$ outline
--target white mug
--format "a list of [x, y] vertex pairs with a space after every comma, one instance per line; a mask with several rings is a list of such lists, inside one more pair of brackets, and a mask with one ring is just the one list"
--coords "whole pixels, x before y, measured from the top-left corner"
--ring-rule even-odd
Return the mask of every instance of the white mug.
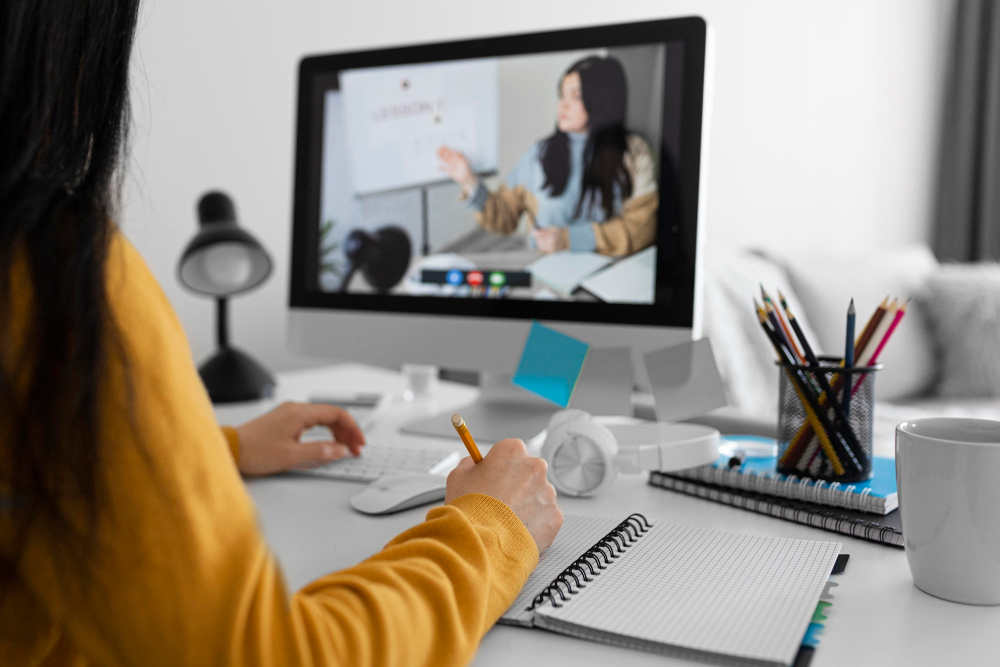
[[966, 604], [1000, 605], [1000, 421], [964, 418], [924, 418], [900, 423], [896, 429], [896, 471], [902, 527], [908, 564], [916, 586], [932, 596]]

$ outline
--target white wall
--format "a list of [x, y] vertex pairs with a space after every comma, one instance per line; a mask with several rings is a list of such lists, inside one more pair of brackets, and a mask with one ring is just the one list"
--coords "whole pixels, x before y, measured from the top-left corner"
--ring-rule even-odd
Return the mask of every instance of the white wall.
[[122, 227], [147, 260], [181, 317], [198, 360], [212, 351], [213, 304], [182, 291], [175, 278], [176, 261], [195, 228], [194, 202], [208, 188], [222, 188], [234, 196], [241, 221], [273, 252], [278, 268], [266, 287], [232, 303], [232, 339], [275, 369], [286, 369], [311, 363], [284, 349], [291, 206], [296, 67], [302, 54], [694, 14], [705, 16], [716, 33], [715, 112], [712, 125], [708, 207], [710, 244], [767, 244], [786, 251], [868, 244], [900, 245], [929, 238], [942, 73], [953, 0], [754, 0], [684, 0], [543, 2], [520, 0], [491, 3], [445, 0], [366, 0], [362, 2], [287, 0], [283, 2], [200, 0], [147, 0], [135, 54], [133, 154]]

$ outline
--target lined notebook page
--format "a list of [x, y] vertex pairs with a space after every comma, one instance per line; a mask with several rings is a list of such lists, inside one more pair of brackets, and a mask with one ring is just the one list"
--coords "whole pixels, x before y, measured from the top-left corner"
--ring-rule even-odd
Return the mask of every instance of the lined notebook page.
[[688, 657], [726, 657], [753, 664], [792, 664], [840, 548], [840, 543], [770, 538], [658, 523], [580, 592], [556, 609], [549, 602], [535, 609], [535, 625], [567, 634], [633, 648]]
[[528, 626], [532, 625], [533, 613], [527, 610], [535, 596], [542, 590], [561, 572], [619, 524], [621, 520], [575, 515], [567, 515], [555, 541], [540, 557], [539, 564], [526, 583], [518, 597], [499, 621], [501, 623]]

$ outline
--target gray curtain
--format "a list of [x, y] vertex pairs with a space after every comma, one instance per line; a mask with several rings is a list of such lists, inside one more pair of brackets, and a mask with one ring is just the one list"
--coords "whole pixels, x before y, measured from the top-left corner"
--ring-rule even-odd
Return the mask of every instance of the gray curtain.
[[935, 250], [941, 260], [971, 261], [1000, 259], [1000, 7], [992, 0], [958, 0], [955, 6], [956, 12], [944, 107], [938, 204], [936, 213]]

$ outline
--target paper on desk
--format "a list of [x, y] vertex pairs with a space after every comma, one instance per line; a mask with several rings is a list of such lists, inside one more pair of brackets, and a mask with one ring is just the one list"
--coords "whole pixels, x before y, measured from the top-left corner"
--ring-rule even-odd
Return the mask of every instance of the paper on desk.
[[541, 287], [533, 296], [534, 300], [539, 301], [543, 300], [548, 301], [554, 301], [559, 299], [558, 295], [550, 289], [546, 287]]
[[584, 279], [580, 286], [607, 303], [643, 303], [650, 304], [654, 302], [655, 272], [657, 254], [655, 246], [641, 251], [610, 266]]
[[728, 404], [722, 382], [708, 337], [699, 340], [669, 347], [645, 354], [644, 358], [654, 397], [657, 421], [676, 421], [705, 414]]
[[611, 258], [591, 252], [580, 252], [562, 251], [546, 255], [525, 267], [531, 274], [533, 279], [564, 295], [569, 296], [580, 284], [584, 279], [612, 262]]

